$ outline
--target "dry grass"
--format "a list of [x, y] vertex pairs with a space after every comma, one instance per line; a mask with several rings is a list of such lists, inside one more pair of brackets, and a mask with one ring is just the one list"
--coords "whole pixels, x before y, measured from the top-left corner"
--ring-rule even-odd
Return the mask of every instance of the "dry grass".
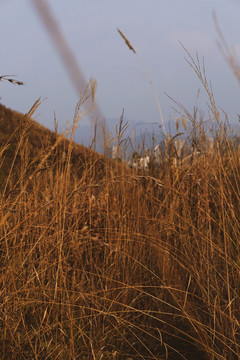
[[[192, 125], [193, 154], [175, 167], [170, 156], [146, 171], [129, 169], [119, 161], [115, 163], [59, 135], [55, 120], [55, 134], [37, 124], [30, 118], [38, 105], [38, 101], [25, 117], [0, 106], [0, 283], [0, 359], [107, 359], [111, 360], [140, 359], [240, 359], [240, 230], [239, 215], [240, 153], [228, 139], [203, 69], [190, 56], [190, 63], [208, 94], [212, 120], [216, 125], [214, 151], [208, 151], [206, 143], [206, 131], [196, 113], [192, 115], [182, 107], [185, 116]], [[123, 138], [119, 129], [118, 139], [121, 146]], [[80, 108], [79, 103], [75, 116], [77, 121]]]
[[1, 76], [0, 77], [0, 81], [5, 81], [9, 82], [14, 85], [18, 85], [21, 86], [25, 84], [21, 81], [17, 80], [13, 78], [12, 79], [12, 75], [3, 75]]
[[[147, 172], [130, 170], [121, 163], [114, 163], [38, 125], [27, 116], [24, 117], [1, 106], [1, 145], [0, 240], [1, 272], [0, 313], [0, 359], [193, 359], [239, 359], [240, 267], [239, 180], [239, 151], [232, 149], [220, 127], [215, 153], [205, 151], [176, 167], [171, 164], [170, 159], [162, 162], [160, 167]], [[194, 119], [200, 135], [201, 120]]]

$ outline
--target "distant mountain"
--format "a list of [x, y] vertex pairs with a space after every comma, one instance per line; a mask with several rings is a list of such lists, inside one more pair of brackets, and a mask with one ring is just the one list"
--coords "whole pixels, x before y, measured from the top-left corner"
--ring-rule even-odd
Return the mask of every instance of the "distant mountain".
[[[163, 142], [165, 138], [163, 128], [159, 120], [159, 123], [130, 121], [130, 120], [124, 118], [122, 125], [129, 124], [124, 130], [122, 134], [122, 139], [127, 139], [128, 147], [125, 149], [127, 154], [135, 152], [141, 152], [143, 153], [146, 148], [152, 149], [157, 145]], [[165, 122], [166, 135], [174, 137], [179, 133], [178, 139], [182, 139], [187, 142], [191, 137], [192, 130], [190, 122], [185, 122], [185, 128], [184, 125], [184, 119], [180, 119], [177, 121], [169, 120]], [[74, 141], [85, 146], [89, 146], [91, 142], [91, 131], [90, 126], [82, 126], [81, 125], [76, 130], [74, 136]], [[107, 128], [110, 134], [112, 131], [112, 139], [116, 138], [119, 131], [120, 118], [111, 118], [106, 120]], [[238, 123], [230, 124], [231, 130], [233, 135], [240, 135], [240, 127]], [[98, 142], [95, 149], [99, 152], [103, 153], [103, 145]], [[213, 132], [207, 130], [207, 137], [214, 137], [214, 129]], [[117, 139], [110, 144], [113, 145], [117, 145]], [[229, 132], [229, 136], [231, 136], [231, 132]], [[218, 126], [216, 123], [216, 129]]]

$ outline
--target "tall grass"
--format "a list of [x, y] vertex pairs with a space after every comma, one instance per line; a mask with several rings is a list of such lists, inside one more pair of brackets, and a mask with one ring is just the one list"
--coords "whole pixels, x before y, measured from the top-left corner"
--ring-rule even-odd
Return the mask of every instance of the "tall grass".
[[[81, 147], [59, 135], [56, 128], [55, 133], [47, 132], [33, 123], [31, 117], [38, 103], [33, 108], [28, 115], [20, 119], [12, 136], [3, 138], [0, 153], [1, 172], [0, 203], [0, 359], [157, 359], [238, 359], [240, 355], [240, 229], [239, 190], [240, 152], [229, 140], [226, 127], [222, 125], [213, 95], [199, 63], [190, 60], [193, 67], [209, 96], [215, 130], [215, 146], [212, 151], [206, 144], [207, 134], [201, 117], [196, 111], [193, 115], [182, 108], [191, 125], [188, 130], [192, 140], [192, 155], [176, 164], [170, 156], [160, 159], [157, 166], [151, 165], [147, 171], [130, 169], [124, 163], [111, 161], [89, 149]], [[119, 127], [118, 144], [122, 144], [121, 123]], [[77, 122], [79, 111], [78, 107], [75, 116]]]
[[[49, 136], [35, 154], [31, 144], [31, 120], [26, 116], [17, 132], [15, 151], [8, 175], [1, 184], [0, 223], [0, 250], [1, 262], [0, 351], [2, 359], [202, 359], [239, 359], [239, 353], [240, 254], [239, 193], [239, 150], [233, 149], [223, 129], [219, 128], [215, 151], [205, 151], [200, 119], [195, 118], [194, 126], [198, 131], [198, 155], [193, 155], [176, 167], [167, 158], [159, 166], [147, 171], [129, 169], [122, 163], [114, 163], [86, 149], [80, 153], [76, 144], [50, 132]], [[4, 156], [8, 151], [9, 140], [2, 145], [1, 158], [4, 167]]]

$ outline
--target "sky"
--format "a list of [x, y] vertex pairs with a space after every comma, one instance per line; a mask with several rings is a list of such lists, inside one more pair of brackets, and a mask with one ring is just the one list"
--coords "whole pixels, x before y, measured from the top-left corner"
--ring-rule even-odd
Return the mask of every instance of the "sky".
[[[196, 59], [196, 51], [200, 58], [204, 57], [207, 77], [211, 83], [217, 105], [227, 113], [231, 122], [237, 123], [239, 110], [239, 84], [218, 48], [217, 43], [218, 36], [213, 18], [213, 11], [215, 11], [220, 27], [229, 44], [233, 47], [240, 57], [240, 43], [239, 24], [240, 0], [127, 0], [48, 0], [49, 5], [87, 82], [92, 76], [97, 82], [96, 100], [103, 115], [109, 122], [110, 131], [120, 117], [123, 109], [126, 121], [142, 125], [149, 129], [152, 123], [161, 123], [158, 107], [151, 86], [139, 60], [141, 59], [155, 87], [165, 121], [177, 118], [176, 106], [167, 94], [192, 112], [195, 105], [202, 109], [207, 119], [207, 99], [201, 85], [194, 72], [184, 59], [187, 55], [180, 42], [184, 45], [191, 55]], [[64, 128], [67, 122], [72, 122], [79, 96], [59, 55], [31, 0], [0, 0], [1, 23], [0, 21], [1, 42], [0, 75], [15, 75], [16, 79], [24, 82], [24, 86], [14, 86], [6, 82], [0, 82], [0, 92], [1, 102], [8, 107], [26, 113], [38, 98], [42, 97], [42, 103], [35, 116], [38, 122], [52, 129], [54, 122], [54, 111], [60, 127]], [[117, 27], [123, 32], [136, 50], [138, 57], [129, 49], [117, 31]], [[79, 122], [83, 130], [90, 126], [89, 118], [85, 117]], [[197, 98], [199, 88], [201, 93]]]

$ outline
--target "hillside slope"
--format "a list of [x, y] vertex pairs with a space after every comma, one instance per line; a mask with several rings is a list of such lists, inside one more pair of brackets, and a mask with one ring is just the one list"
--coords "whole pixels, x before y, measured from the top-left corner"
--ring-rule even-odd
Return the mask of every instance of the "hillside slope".
[[103, 171], [106, 163], [116, 166], [110, 161], [94, 151], [70, 140], [63, 136], [51, 131], [33, 120], [28, 116], [12, 110], [0, 104], [0, 145], [2, 157], [0, 171], [0, 185], [9, 175], [11, 169], [11, 177], [12, 181], [17, 180], [20, 174], [23, 175], [23, 169], [28, 175], [38, 167], [38, 170], [53, 166], [59, 159], [63, 164], [66, 159], [70, 160], [71, 172], [81, 178], [86, 162], [94, 162], [97, 167], [97, 172], [100, 178], [103, 176]]

